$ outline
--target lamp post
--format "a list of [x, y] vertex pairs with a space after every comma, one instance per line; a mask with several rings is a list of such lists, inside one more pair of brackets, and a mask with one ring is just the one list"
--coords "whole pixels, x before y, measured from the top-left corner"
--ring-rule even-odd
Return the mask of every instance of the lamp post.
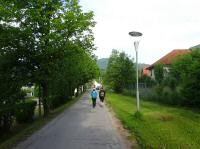
[[137, 105], [137, 110], [139, 113], [140, 109], [140, 103], [139, 94], [138, 79], [138, 51], [139, 41], [139, 37], [143, 36], [142, 35], [142, 33], [133, 31], [131, 32], [129, 32], [129, 34], [130, 36], [135, 38], [134, 43], [135, 50], [136, 54], [136, 91]]

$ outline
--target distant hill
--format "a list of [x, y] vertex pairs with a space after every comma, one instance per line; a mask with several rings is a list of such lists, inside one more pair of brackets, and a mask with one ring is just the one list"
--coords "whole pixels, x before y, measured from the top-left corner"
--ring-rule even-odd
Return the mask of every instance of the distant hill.
[[[98, 58], [97, 63], [100, 69], [106, 70], [108, 63], [109, 58], [101, 58], [103, 59], [99, 59]], [[145, 67], [149, 66], [149, 64], [147, 64], [141, 63], [140, 65], [140, 62], [138, 66], [140, 71], [142, 69]]]
[[97, 62], [98, 65], [100, 69], [101, 69], [105, 70], [107, 67], [109, 58], [101, 58], [103, 59], [98, 59]]
[[139, 70], [140, 70], [151, 65], [148, 64], [142, 63], [139, 63], [138, 66]]
[[188, 48], [194, 50], [196, 49], [200, 49], [200, 44], [195, 46]]

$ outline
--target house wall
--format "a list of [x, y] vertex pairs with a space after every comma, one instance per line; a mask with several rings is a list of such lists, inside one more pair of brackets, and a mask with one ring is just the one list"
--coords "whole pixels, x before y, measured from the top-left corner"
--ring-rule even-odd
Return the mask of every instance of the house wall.
[[154, 69], [151, 69], [150, 72], [150, 77], [155, 80], [155, 76]]
[[169, 66], [164, 66], [163, 69], [163, 74], [164, 78], [169, 76], [170, 68]]
[[[163, 72], [164, 78], [167, 77], [168, 77], [170, 71], [170, 67], [168, 66], [164, 66], [163, 68]], [[155, 72], [153, 67], [150, 71], [150, 77], [155, 80]]]

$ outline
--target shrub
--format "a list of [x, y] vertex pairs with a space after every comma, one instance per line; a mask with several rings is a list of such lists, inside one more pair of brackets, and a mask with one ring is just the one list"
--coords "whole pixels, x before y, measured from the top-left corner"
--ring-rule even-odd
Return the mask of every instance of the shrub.
[[123, 95], [130, 96], [136, 96], [136, 90], [134, 89], [124, 89], [122, 92]]
[[30, 122], [32, 121], [34, 116], [34, 112], [37, 102], [32, 100], [31, 100], [15, 105], [18, 107], [15, 110], [15, 114], [17, 122], [20, 123], [25, 123]]
[[11, 106], [7, 107], [9, 106], [5, 107], [4, 105], [4, 107], [0, 107], [0, 132], [3, 133], [9, 131], [12, 126], [14, 119], [13, 114], [14, 116], [14, 110], [12, 109], [15, 109]]
[[52, 96], [48, 98], [49, 106], [50, 109], [54, 109], [58, 107], [67, 102], [67, 97], [57, 96], [59, 95], [55, 95], [53, 96]]
[[183, 98], [185, 99], [182, 99], [182, 102], [184, 106], [189, 106], [197, 108], [199, 108], [200, 104], [200, 91], [199, 93], [200, 85], [200, 62], [200, 49], [191, 50], [193, 51], [188, 54], [178, 58], [172, 63], [171, 72], [170, 76], [176, 78], [176, 85], [180, 85], [182, 88], [180, 92]]
[[183, 96], [181, 94], [179, 87], [174, 88], [176, 89], [170, 89], [172, 88], [165, 86], [161, 86], [159, 85], [147, 90], [145, 94], [146, 95], [142, 97], [143, 99], [148, 100], [155, 101], [161, 103], [172, 105], [183, 105], [184, 103]]
[[[172, 105], [176, 105], [180, 106], [186, 105], [185, 103], [186, 101], [182, 94], [181, 95], [182, 88], [178, 86], [177, 87], [173, 89], [167, 86], [159, 85], [157, 85], [152, 88], [139, 88], [140, 98], [146, 100], [153, 101], [165, 104]], [[136, 96], [136, 92], [135, 89], [124, 89], [122, 93], [123, 95], [130, 96]]]
[[32, 89], [28, 87], [26, 88], [25, 88], [22, 90], [26, 93], [31, 93], [32, 91]]
[[151, 77], [143, 75], [143, 77], [142, 75], [139, 79], [139, 82], [144, 83], [147, 88], [152, 87], [156, 84], [155, 79], [154, 81]]

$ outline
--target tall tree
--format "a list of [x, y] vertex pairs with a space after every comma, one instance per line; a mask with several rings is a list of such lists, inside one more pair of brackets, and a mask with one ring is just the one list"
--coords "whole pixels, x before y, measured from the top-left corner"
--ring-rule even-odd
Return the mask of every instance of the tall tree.
[[191, 53], [180, 57], [175, 61], [174, 62], [172, 66], [170, 77], [172, 77], [176, 78], [176, 85], [179, 86], [181, 92], [184, 98], [184, 101], [183, 101], [185, 105], [191, 105], [189, 106], [199, 107], [200, 103], [200, 99], [199, 98], [200, 94], [199, 89], [200, 91], [200, 49], [198, 49], [196, 50], [191, 52]]
[[130, 58], [123, 52], [119, 53], [117, 50], [113, 50], [111, 55], [109, 59], [108, 66], [106, 70], [106, 83], [117, 92], [122, 92], [122, 90], [131, 86], [135, 83], [135, 71], [134, 64]]
[[164, 76], [163, 65], [162, 64], [159, 64], [155, 65], [154, 71], [155, 75], [155, 79], [158, 84], [161, 84], [162, 80], [163, 82]]
[[[69, 57], [77, 54], [77, 52], [82, 53], [82, 55], [88, 54], [90, 60], [91, 58], [93, 49], [93, 34], [91, 28], [96, 24], [93, 20], [93, 12], [83, 13], [81, 8], [77, 0], [31, 0], [29, 1], [19, 0], [17, 1], [0, 1], [0, 28], [4, 34], [1, 34], [4, 42], [1, 45], [1, 55], [6, 55], [8, 56], [15, 55], [15, 61], [19, 63], [20, 69], [25, 71], [20, 71], [22, 77], [23, 83], [32, 82], [39, 84], [42, 88], [42, 96], [45, 116], [48, 114], [48, 105], [49, 87], [53, 80], [58, 77], [61, 70], [61, 65], [65, 65], [67, 66], [71, 59]], [[78, 73], [77, 67], [72, 67], [71, 71]], [[78, 78], [68, 81], [73, 83], [77, 79]], [[15, 64], [12, 64], [14, 71], [16, 68]], [[79, 64], [81, 60], [79, 56]], [[74, 62], [72, 65], [76, 65]], [[85, 66], [83, 69], [87, 69]]]

